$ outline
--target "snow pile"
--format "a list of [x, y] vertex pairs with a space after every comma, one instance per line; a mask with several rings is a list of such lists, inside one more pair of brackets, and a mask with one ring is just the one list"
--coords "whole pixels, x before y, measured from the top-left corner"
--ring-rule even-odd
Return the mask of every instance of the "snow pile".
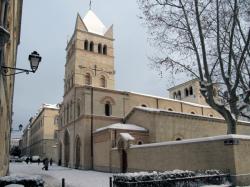
[[114, 178], [114, 186], [118, 186], [122, 187], [124, 186], [128, 186], [128, 183], [130, 187], [136, 186], [169, 186], [191, 186], [189, 187], [194, 186], [211, 185], [209, 184], [215, 185], [219, 185], [223, 184], [228, 183], [228, 181], [229, 175], [227, 175], [217, 170], [207, 170], [204, 172], [200, 172], [177, 170], [172, 170], [174, 171], [156, 172], [157, 171], [151, 172], [139, 172], [135, 173], [117, 174], [113, 176]]
[[148, 130], [142, 127], [132, 124], [128, 124], [116, 123], [117, 124], [112, 124], [108, 126], [101, 128], [95, 130], [95, 132], [98, 132], [103, 131], [107, 129], [114, 129], [125, 130], [138, 131], [142, 131], [147, 132]]
[[121, 138], [126, 141], [132, 141], [136, 139], [128, 133], [120, 133]]
[[26, 186], [42, 187], [44, 186], [44, 182], [41, 176], [18, 176], [12, 175], [14, 176], [10, 176], [2, 177], [0, 179], [0, 186], [5, 186], [11, 184], [18, 184]]

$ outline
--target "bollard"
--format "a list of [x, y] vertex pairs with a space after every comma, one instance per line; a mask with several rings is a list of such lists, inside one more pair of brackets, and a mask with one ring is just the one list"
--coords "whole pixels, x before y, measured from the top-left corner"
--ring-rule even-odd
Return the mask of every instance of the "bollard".
[[112, 187], [112, 177], [109, 177], [109, 179], [110, 187]]
[[65, 187], [65, 180], [66, 179], [62, 178], [62, 187]]

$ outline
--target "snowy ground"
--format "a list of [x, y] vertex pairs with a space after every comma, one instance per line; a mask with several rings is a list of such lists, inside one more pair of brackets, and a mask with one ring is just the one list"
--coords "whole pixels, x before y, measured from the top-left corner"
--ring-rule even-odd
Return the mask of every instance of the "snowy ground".
[[21, 163], [11, 163], [10, 166], [10, 175], [27, 176], [35, 176], [40, 175], [45, 181], [45, 187], [60, 187], [62, 178], [65, 178], [66, 186], [67, 187], [109, 187], [109, 177], [113, 175], [109, 173], [98, 172], [92, 171], [79, 170], [62, 167], [61, 167], [54, 165], [51, 168], [50, 166], [48, 171], [42, 170], [42, 164], [39, 165], [35, 163], [31, 164]]

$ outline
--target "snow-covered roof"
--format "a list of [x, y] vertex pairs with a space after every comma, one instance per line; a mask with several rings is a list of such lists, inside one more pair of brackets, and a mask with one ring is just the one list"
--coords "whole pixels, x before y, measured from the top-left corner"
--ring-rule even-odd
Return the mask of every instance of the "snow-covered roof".
[[147, 132], [148, 130], [142, 127], [132, 124], [128, 124], [116, 123], [117, 124], [112, 124], [108, 126], [101, 128], [95, 130], [95, 132], [98, 132], [103, 131], [107, 129], [115, 129], [124, 130], [139, 131]]
[[174, 99], [165, 97], [156, 96], [148, 94], [144, 94], [135, 92], [127, 92], [129, 93], [143, 96], [155, 98], [164, 100], [173, 101], [186, 104], [199, 107], [207, 108], [211, 108], [211, 107], [207, 105], [203, 105], [191, 102], [189, 102], [181, 100]]
[[136, 139], [128, 133], [120, 133], [121, 138], [126, 141], [132, 141]]
[[41, 107], [41, 109], [44, 108], [57, 109], [59, 109], [59, 106], [56, 104], [43, 104]]
[[83, 17], [83, 21], [88, 30], [88, 32], [94, 33], [100, 35], [102, 35], [103, 36], [107, 30], [106, 26], [102, 23], [102, 22], [95, 14], [92, 10], [89, 10], [86, 14], [84, 18]]
[[178, 141], [170, 141], [164, 142], [154, 143], [139, 145], [132, 145], [131, 148], [151, 147], [155, 147], [167, 145], [184, 144], [194, 143], [203, 142], [213, 141], [222, 140], [233, 139], [237, 139], [250, 140], [250, 136], [248, 135], [230, 134], [228, 135], [224, 135], [208, 137], [199, 138], [182, 140]]

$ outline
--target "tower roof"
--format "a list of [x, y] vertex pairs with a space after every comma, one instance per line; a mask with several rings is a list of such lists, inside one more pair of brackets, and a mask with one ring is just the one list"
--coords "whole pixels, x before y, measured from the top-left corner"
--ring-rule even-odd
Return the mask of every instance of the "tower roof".
[[87, 28], [88, 32], [94, 33], [100, 35], [104, 36], [105, 32], [106, 34], [107, 29], [106, 27], [102, 22], [95, 14], [92, 10], [89, 10], [86, 14], [84, 18], [83, 17], [83, 21], [85, 25]]

